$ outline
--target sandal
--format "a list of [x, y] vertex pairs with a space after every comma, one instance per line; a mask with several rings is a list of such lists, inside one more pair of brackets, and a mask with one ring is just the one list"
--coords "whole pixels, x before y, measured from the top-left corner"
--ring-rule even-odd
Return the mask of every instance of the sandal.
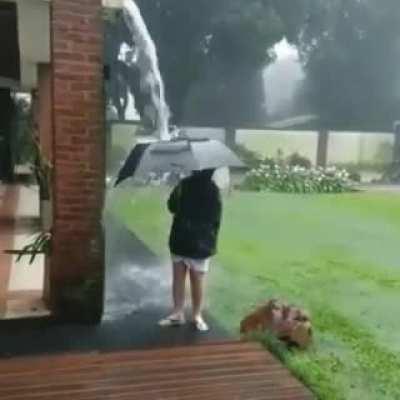
[[195, 328], [198, 332], [202, 332], [204, 333], [209, 331], [210, 329], [206, 322], [200, 317], [197, 318], [193, 320], [193, 324]]
[[162, 327], [177, 327], [181, 326], [185, 324], [185, 320], [184, 316], [172, 315], [171, 315], [163, 319], [161, 319], [158, 323], [158, 325]]

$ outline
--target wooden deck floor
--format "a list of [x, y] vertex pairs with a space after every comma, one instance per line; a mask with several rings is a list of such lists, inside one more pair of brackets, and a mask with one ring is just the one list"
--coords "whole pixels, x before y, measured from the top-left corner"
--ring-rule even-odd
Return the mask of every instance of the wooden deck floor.
[[141, 351], [132, 351], [109, 353], [73, 354], [47, 357], [0, 360], [0, 400], [115, 400], [243, 400], [306, 400], [314, 398], [291, 374], [267, 352], [258, 345], [250, 343], [231, 342], [227, 343], [198, 345], [194, 347], [186, 347]]

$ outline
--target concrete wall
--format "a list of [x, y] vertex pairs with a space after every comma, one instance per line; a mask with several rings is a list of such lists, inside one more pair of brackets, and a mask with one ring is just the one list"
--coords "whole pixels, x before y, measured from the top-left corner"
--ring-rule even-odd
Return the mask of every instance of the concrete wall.
[[[374, 164], [390, 163], [393, 157], [394, 133], [338, 132], [329, 132], [328, 147], [328, 163], [332, 164], [345, 163], [359, 164], [364, 163]], [[307, 158], [315, 164], [317, 156], [318, 133], [314, 131], [266, 130], [253, 130], [237, 129], [236, 142], [245, 146], [249, 149], [258, 153], [263, 157], [275, 157], [280, 149], [287, 156], [296, 152]], [[134, 145], [138, 125], [126, 123], [112, 123], [111, 135], [113, 146], [123, 147], [128, 146], [128, 148]], [[208, 127], [182, 127], [191, 137], [205, 137], [225, 142], [225, 129]]]
[[38, 63], [50, 63], [50, 9], [49, 2], [44, 0], [17, 0], [18, 26], [21, 67], [21, 83], [22, 89], [27, 90], [37, 87], [38, 77]]
[[306, 131], [276, 131], [270, 130], [266, 131], [256, 130], [237, 130], [236, 142], [245, 146], [249, 149], [259, 154], [264, 157], [276, 157], [279, 150], [283, 151], [286, 156], [296, 152], [307, 158], [314, 163], [316, 162], [318, 137], [316, 132]]
[[391, 151], [394, 144], [394, 134], [372, 133], [346, 132], [331, 132], [329, 137], [328, 152], [328, 162], [331, 163], [387, 163], [392, 161], [393, 152]]
[[[394, 134], [386, 133], [342, 132], [330, 132], [328, 142], [328, 163], [351, 163], [358, 164], [363, 163], [378, 164], [387, 163], [392, 161], [392, 148], [394, 144]], [[242, 130], [237, 130], [237, 142], [258, 153], [264, 157], [276, 157], [278, 150], [282, 150], [286, 156], [296, 152], [308, 158], [315, 164], [316, 160], [318, 139], [318, 133], [311, 131], [304, 131]]]
[[221, 128], [195, 127], [182, 127], [182, 130], [187, 130], [187, 134], [191, 137], [198, 138], [207, 138], [220, 141], [225, 143], [226, 138], [226, 134], [225, 129]]

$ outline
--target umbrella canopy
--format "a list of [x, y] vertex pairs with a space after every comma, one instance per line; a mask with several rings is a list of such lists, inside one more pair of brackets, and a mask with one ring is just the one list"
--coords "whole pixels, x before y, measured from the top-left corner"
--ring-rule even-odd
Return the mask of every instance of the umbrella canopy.
[[132, 176], [133, 172], [131, 171], [135, 171], [145, 151], [150, 144], [148, 143], [138, 143], [134, 148], [129, 155], [123, 166], [119, 172], [115, 185], [116, 186], [124, 180]]
[[162, 141], [149, 144], [142, 152], [140, 156], [140, 160], [136, 162], [129, 162], [133, 153], [139, 154], [134, 149], [127, 161], [121, 170], [120, 175], [122, 179], [118, 178], [117, 184], [126, 178], [131, 176], [141, 181], [145, 181], [154, 176], [160, 177], [168, 173], [187, 174], [194, 170], [215, 169], [223, 167], [243, 167], [244, 165], [236, 155], [227, 147], [219, 141], [206, 139], [179, 139], [181, 138], [170, 141]]

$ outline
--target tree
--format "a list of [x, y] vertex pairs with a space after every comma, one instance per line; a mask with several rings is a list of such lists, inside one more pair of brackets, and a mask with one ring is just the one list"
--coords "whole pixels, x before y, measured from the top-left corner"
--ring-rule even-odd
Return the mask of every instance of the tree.
[[[271, 48], [286, 35], [296, 37], [298, 19], [293, 12], [290, 0], [247, 0], [245, 4], [242, 0], [137, 0], [150, 31], [157, 45], [162, 73], [165, 80], [167, 99], [171, 109], [174, 123], [193, 122], [200, 124], [226, 125], [266, 120], [265, 106], [261, 70], [275, 58]], [[123, 41], [129, 41], [129, 34], [121, 26], [121, 19], [107, 24], [109, 55], [116, 59], [116, 51]], [[125, 74], [123, 79], [129, 82], [136, 99], [140, 104], [140, 94], [135, 83], [137, 77], [134, 73], [129, 77]], [[112, 96], [118, 104], [125, 97], [115, 93]], [[122, 67], [120, 63], [115, 63], [114, 68], [122, 76]], [[120, 91], [118, 80], [115, 80], [116, 93]]]
[[303, 91], [313, 110], [319, 114], [326, 128], [340, 129], [391, 130], [394, 120], [398, 118], [400, 106], [400, 72], [398, 65], [400, 58], [400, 24], [398, 23], [400, 15], [400, 3], [396, 0], [316, 0], [306, 5], [306, 17], [304, 27], [296, 40], [301, 53], [307, 77]]

